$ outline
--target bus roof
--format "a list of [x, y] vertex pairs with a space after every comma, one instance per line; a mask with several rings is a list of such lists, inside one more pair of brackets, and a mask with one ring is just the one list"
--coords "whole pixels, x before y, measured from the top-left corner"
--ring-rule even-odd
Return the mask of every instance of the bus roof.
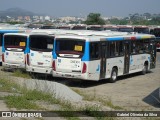
[[0, 33], [14, 33], [25, 32], [25, 29], [0, 29]]
[[144, 39], [155, 38], [155, 36], [154, 35], [146, 34], [133, 34], [135, 33], [128, 34], [130, 33], [117, 32], [117, 33], [115, 32], [111, 33], [113, 32], [107, 33], [101, 32], [101, 34], [96, 33], [98, 34], [85, 35], [81, 35], [83, 34], [79, 35], [68, 34], [62, 35], [56, 35], [55, 38], [69, 38], [78, 39], [82, 39], [88, 41], [102, 41], [100, 40], [104, 41], [102, 40], [113, 41], [127, 40], [131, 40]]
[[5, 33], [4, 36], [24, 36], [28, 37], [32, 35], [38, 35], [51, 36], [50, 34], [42, 33]]

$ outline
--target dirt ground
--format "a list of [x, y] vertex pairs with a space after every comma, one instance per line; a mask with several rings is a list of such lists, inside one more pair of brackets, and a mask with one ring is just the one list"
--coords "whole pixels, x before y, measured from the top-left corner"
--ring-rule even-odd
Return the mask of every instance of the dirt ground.
[[125, 76], [120, 77], [118, 78], [119, 80], [115, 83], [110, 83], [106, 80], [98, 81], [100, 82], [86, 81], [81, 81], [81, 82], [65, 80], [55, 80], [57, 81], [67, 85], [70, 87], [75, 88], [89, 95], [93, 95], [100, 98], [101, 99], [110, 99], [110, 100], [115, 106], [119, 106], [124, 109], [129, 110], [154, 110], [152, 111], [160, 110], [160, 100], [159, 96], [160, 80], [160, 52], [157, 52], [157, 59], [156, 68], [151, 70], [150, 72], [145, 75], [141, 75], [141, 73], [137, 73]]
[[[113, 105], [118, 106], [126, 110], [137, 110], [135, 111], [142, 110], [154, 110], [152, 111], [160, 110], [160, 100], [158, 94], [159, 94], [160, 82], [160, 52], [158, 52], [157, 55], [157, 64], [155, 69], [151, 70], [152, 71], [146, 74], [147, 75], [142, 75], [139, 73], [129, 75], [120, 77], [118, 78], [119, 80], [115, 83], [110, 83], [106, 80], [102, 80], [98, 82], [90, 81], [73, 81], [68, 79], [64, 79], [60, 78], [58, 79], [50, 77], [44, 79], [47, 80], [57, 82], [67, 85], [68, 87], [76, 89], [88, 95], [89, 96], [96, 96], [96, 98], [105, 99], [109, 99], [112, 103]], [[8, 76], [12, 73], [0, 71], [1, 73], [3, 72], [3, 75]], [[1, 105], [5, 106], [5, 104], [0, 102], [0, 106]], [[2, 68], [1, 65], [0, 68]], [[4, 109], [7, 110], [7, 109], [8, 108]]]

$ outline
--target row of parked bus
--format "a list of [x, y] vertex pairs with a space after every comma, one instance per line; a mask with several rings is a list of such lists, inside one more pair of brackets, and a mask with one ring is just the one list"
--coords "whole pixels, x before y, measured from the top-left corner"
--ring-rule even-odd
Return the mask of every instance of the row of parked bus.
[[160, 51], [160, 27], [158, 26], [145, 26], [139, 25], [135, 26], [125, 25], [102, 25], [104, 26], [100, 25], [87, 25], [89, 26], [85, 25], [70, 25], [72, 26], [67, 25], [65, 26], [60, 26], [56, 27], [50, 26], [43, 26], [39, 29], [58, 29], [73, 30], [87, 30], [102, 31], [108, 30], [112, 31], [127, 32], [134, 32], [146, 34], [152, 34], [156, 36], [157, 40], [157, 51]]
[[160, 27], [150, 26], [144, 26], [138, 25], [138, 26], [122, 25], [65, 25], [54, 27], [56, 26], [43, 25], [45, 26], [41, 26], [40, 29], [58, 29], [73, 30], [93, 30], [98, 31], [109, 30], [113, 31], [128, 32], [135, 32], [147, 34], [154, 34], [157, 36], [155, 37], [160, 37]]
[[156, 48], [155, 37], [154, 35], [123, 32], [111, 31], [97, 31], [81, 30], [77, 31], [73, 30], [60, 30], [56, 29], [52, 30], [46, 30], [26, 30], [23, 32], [19, 31], [15, 33], [4, 33], [2, 41], [2, 63], [3, 67], [8, 68], [24, 69], [29, 72], [48, 74], [53, 75], [53, 77], [58, 77], [71, 78], [85, 80], [92, 80], [97, 81], [103, 79], [107, 79], [111, 82], [115, 82], [118, 76], [129, 74], [137, 72], [141, 72], [144, 74], [151, 69], [155, 68], [156, 62]]

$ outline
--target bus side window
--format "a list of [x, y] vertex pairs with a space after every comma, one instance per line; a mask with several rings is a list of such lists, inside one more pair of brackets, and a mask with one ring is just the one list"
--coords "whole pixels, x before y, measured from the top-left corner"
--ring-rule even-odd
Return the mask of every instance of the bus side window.
[[124, 52], [123, 47], [123, 42], [121, 41], [119, 41], [118, 47], [119, 51], [117, 52], [119, 52], [119, 56], [125, 55], [122, 53]]
[[144, 40], [144, 46], [143, 44], [144, 48], [144, 52], [147, 53], [149, 52], [149, 40]]
[[96, 42], [91, 42], [90, 45], [90, 59], [92, 60], [99, 59], [99, 44]]
[[143, 40], [138, 40], [136, 46], [138, 54], [139, 53], [143, 53], [144, 51]]
[[132, 41], [131, 44], [131, 54], [136, 54], [137, 53], [136, 42], [137, 41]]
[[115, 46], [115, 42], [111, 42], [110, 45], [110, 57], [114, 57], [115, 55], [115, 48], [116, 50]]
[[112, 57], [116, 57], [114, 56], [118, 57], [116, 56], [122, 56], [123, 54], [123, 48], [122, 41], [113, 41], [115, 42], [110, 42], [109, 49], [110, 53], [109, 56]]

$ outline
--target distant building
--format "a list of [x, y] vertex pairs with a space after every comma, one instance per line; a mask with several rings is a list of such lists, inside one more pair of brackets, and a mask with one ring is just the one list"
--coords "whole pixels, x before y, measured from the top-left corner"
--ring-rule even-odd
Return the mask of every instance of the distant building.
[[68, 17], [63, 17], [59, 18], [61, 22], [63, 22], [68, 23], [72, 21], [76, 21], [76, 17], [72, 17], [66, 16]]
[[18, 16], [18, 21], [22, 21], [23, 20], [23, 16]]
[[50, 21], [51, 20], [50, 16], [45, 16], [45, 18], [43, 18], [47, 21]]
[[31, 20], [30, 16], [25, 16], [24, 19], [26, 21], [31, 21]]
[[41, 22], [44, 22], [44, 18], [45, 17], [41, 16], [39, 18]]

